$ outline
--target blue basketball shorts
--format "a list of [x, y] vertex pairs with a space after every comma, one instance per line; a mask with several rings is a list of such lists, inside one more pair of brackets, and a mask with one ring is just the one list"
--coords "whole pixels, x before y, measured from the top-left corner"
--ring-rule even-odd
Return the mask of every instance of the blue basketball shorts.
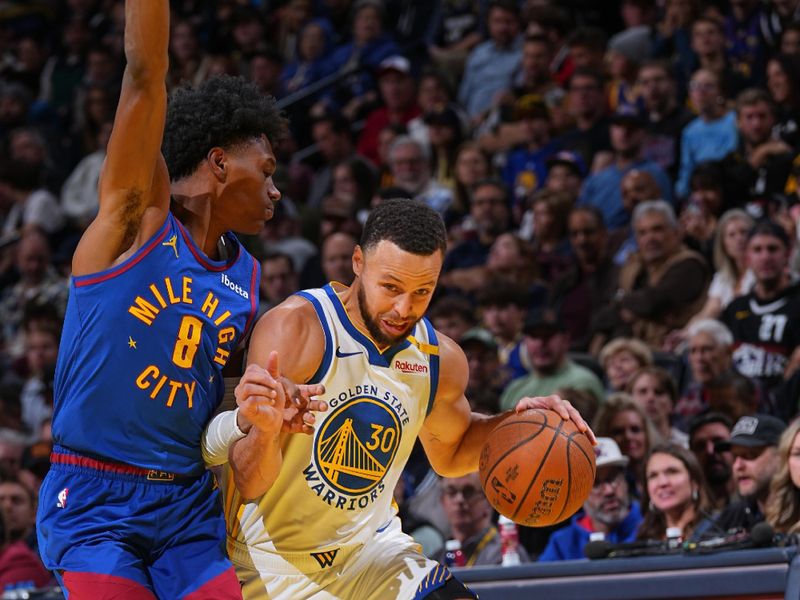
[[61, 575], [66, 572], [82, 572], [123, 577], [144, 586], [159, 598], [176, 599], [186, 596], [232, 567], [225, 550], [225, 524], [213, 476], [208, 472], [197, 478], [183, 478], [83, 457], [57, 447], [53, 454], [53, 464], [41, 487], [37, 520], [37, 530], [40, 553], [45, 566]]

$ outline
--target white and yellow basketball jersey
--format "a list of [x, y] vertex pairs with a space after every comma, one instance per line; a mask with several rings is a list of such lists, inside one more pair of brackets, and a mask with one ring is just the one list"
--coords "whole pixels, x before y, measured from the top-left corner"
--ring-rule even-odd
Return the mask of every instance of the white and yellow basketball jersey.
[[436, 393], [439, 364], [437, 337], [428, 320], [421, 320], [409, 338], [381, 353], [369, 336], [354, 326], [333, 286], [299, 292], [315, 309], [325, 333], [325, 356], [312, 381], [324, 384], [329, 411], [317, 414], [314, 436], [296, 434], [287, 436], [283, 443], [283, 465], [278, 479], [266, 494], [252, 503], [243, 503], [233, 483], [229, 467], [222, 477], [231, 557], [249, 555], [254, 564], [265, 563], [278, 567], [283, 558], [301, 571], [316, 570], [339, 554], [342, 559], [349, 547], [364, 545], [394, 518], [393, 492]]

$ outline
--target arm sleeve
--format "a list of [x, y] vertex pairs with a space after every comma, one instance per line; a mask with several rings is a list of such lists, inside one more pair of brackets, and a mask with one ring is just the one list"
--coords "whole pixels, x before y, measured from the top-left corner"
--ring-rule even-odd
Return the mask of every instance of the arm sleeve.
[[238, 408], [232, 411], [223, 412], [214, 417], [206, 429], [203, 435], [201, 446], [203, 460], [208, 467], [217, 466], [227, 462], [230, 446], [237, 440], [244, 438], [246, 434], [241, 431], [237, 424]]

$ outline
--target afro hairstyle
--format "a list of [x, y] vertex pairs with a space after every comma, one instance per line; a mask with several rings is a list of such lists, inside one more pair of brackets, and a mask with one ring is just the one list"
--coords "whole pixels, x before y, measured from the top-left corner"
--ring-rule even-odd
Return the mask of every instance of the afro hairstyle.
[[274, 98], [261, 94], [254, 85], [248, 83], [242, 78], [225, 75], [209, 79], [196, 88], [185, 86], [176, 90], [172, 96], [168, 106], [162, 148], [167, 167], [172, 181], [180, 180], [194, 173], [213, 147], [228, 149], [265, 135], [272, 145], [287, 133], [287, 122], [276, 105]]

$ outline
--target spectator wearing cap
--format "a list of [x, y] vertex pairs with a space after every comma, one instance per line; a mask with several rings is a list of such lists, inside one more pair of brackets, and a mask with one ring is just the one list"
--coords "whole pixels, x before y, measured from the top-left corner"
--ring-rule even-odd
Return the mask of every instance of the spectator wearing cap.
[[[773, 398], [784, 379], [790, 379], [800, 364], [800, 321], [796, 318], [800, 313], [800, 284], [792, 283], [788, 274], [790, 241], [783, 227], [769, 221], [762, 221], [753, 227], [748, 234], [747, 251], [747, 262], [755, 277], [755, 284], [751, 292], [734, 299], [722, 314], [721, 320], [730, 330], [734, 338], [733, 362], [738, 372], [761, 382]], [[789, 399], [793, 404], [772, 407], [776, 414], [789, 418], [797, 412], [797, 398]]]
[[523, 341], [532, 365], [531, 374], [511, 382], [505, 390], [500, 401], [500, 410], [507, 410], [513, 407], [518, 400], [526, 396], [544, 396], [552, 394], [563, 388], [571, 388], [591, 391], [599, 399], [605, 398], [602, 384], [598, 377], [588, 369], [577, 364], [567, 356], [570, 342], [569, 334], [561, 317], [551, 309], [533, 309], [526, 319], [523, 330]]
[[494, 100], [498, 93], [508, 88], [515, 72], [519, 68], [522, 52], [522, 38], [520, 34], [520, 20], [518, 4], [512, 0], [492, 0], [487, 11], [487, 26], [489, 39], [475, 46], [468, 55], [458, 94], [459, 103], [464, 106], [471, 121], [476, 124], [482, 121], [488, 111], [492, 108]]
[[389, 149], [389, 166], [395, 185], [403, 189], [412, 197], [424, 202], [433, 209], [443, 215], [451, 205], [453, 197], [452, 189], [439, 184], [431, 174], [430, 157], [430, 149], [409, 135], [401, 135], [394, 140]]
[[707, 412], [692, 419], [689, 424], [689, 448], [696, 458], [702, 469], [706, 481], [708, 485], [712, 510], [720, 511], [729, 505], [736, 492], [736, 483], [732, 475], [732, 470], [734, 458], [729, 449], [723, 450], [719, 445], [729, 441], [733, 424], [732, 420], [726, 415], [716, 412]]
[[767, 91], [750, 87], [739, 94], [736, 101], [737, 126], [739, 142], [738, 147], [727, 154], [721, 161], [721, 180], [723, 184], [725, 203], [727, 207], [748, 207], [748, 212], [755, 215], [770, 216], [771, 205], [777, 195], [783, 194], [796, 152], [785, 141], [773, 138], [773, 130], [777, 122], [775, 104]]
[[592, 342], [593, 352], [597, 352], [606, 341], [606, 336], [633, 335], [658, 350], [662, 347], [669, 332], [685, 325], [703, 304], [710, 273], [702, 256], [686, 248], [681, 242], [677, 221], [671, 206], [662, 200], [645, 202], [637, 206], [633, 214], [633, 227], [639, 250], [630, 256], [620, 271], [619, 288], [614, 303], [599, 313], [596, 321], [599, 333]]
[[416, 85], [411, 73], [411, 65], [407, 58], [399, 55], [393, 55], [382, 61], [378, 69], [378, 84], [382, 106], [372, 111], [366, 118], [365, 124], [358, 141], [357, 152], [378, 166], [381, 162], [378, 154], [379, 136], [380, 131], [390, 124], [397, 125], [406, 125], [413, 119], [422, 113], [416, 101]]
[[640, 91], [643, 104], [643, 114], [645, 118], [647, 135], [643, 148], [643, 156], [659, 165], [673, 180], [677, 176], [680, 157], [680, 143], [682, 130], [694, 117], [692, 113], [678, 101], [677, 88], [673, 71], [664, 61], [645, 61], [638, 70], [636, 85]]
[[507, 155], [502, 177], [506, 185], [512, 191], [513, 205], [518, 213], [535, 192], [542, 187], [547, 176], [547, 160], [556, 152], [557, 147], [551, 140], [551, 130], [552, 126], [547, 108], [540, 96], [526, 95], [517, 100], [514, 107], [514, 119], [519, 123], [522, 134], [522, 142], [511, 150]]
[[575, 259], [574, 265], [555, 281], [550, 294], [549, 304], [559, 310], [567, 325], [571, 340], [570, 349], [576, 351], [587, 351], [593, 334], [592, 321], [595, 312], [612, 301], [618, 285], [618, 267], [614, 265], [608, 250], [608, 237], [602, 214], [594, 206], [575, 207], [570, 211], [567, 222], [567, 231]]
[[730, 450], [734, 457], [733, 474], [740, 500], [729, 505], [720, 515], [715, 523], [721, 530], [741, 529], [749, 531], [757, 523], [765, 520], [765, 510], [770, 498], [770, 484], [780, 465], [778, 446], [780, 438], [786, 427], [784, 422], [773, 416], [761, 414], [741, 417], [734, 426], [729, 441], [717, 444], [721, 450]]
[[501, 366], [498, 354], [498, 344], [491, 332], [483, 328], [473, 328], [464, 333], [459, 343], [467, 359], [469, 367], [469, 377], [465, 394], [475, 411], [488, 414], [498, 414], [498, 401], [507, 378], [507, 373]]
[[609, 131], [613, 156], [612, 163], [604, 169], [588, 177], [584, 184], [579, 200], [579, 204], [597, 206], [603, 213], [606, 224], [610, 229], [627, 225], [630, 217], [623, 207], [620, 187], [623, 177], [632, 170], [648, 172], [653, 176], [658, 184], [662, 199], [671, 201], [672, 197], [670, 181], [666, 174], [657, 164], [643, 158], [642, 150], [645, 137], [644, 121], [638, 112], [622, 108], [612, 117]]
[[586, 166], [582, 158], [577, 153], [564, 150], [556, 153], [547, 160], [547, 177], [543, 186], [549, 190], [568, 193], [574, 198], [578, 198], [583, 181], [587, 174]]
[[[383, 22], [385, 17], [383, 3], [377, 0], [359, 0], [353, 3], [351, 13], [352, 19], [351, 40], [334, 49], [325, 68], [331, 73], [348, 74], [334, 91], [322, 99], [322, 107], [336, 108], [341, 107], [342, 114], [350, 120], [355, 120], [363, 111], [365, 107], [376, 100], [373, 71], [380, 70], [380, 63], [390, 57], [399, 55], [400, 50], [390, 34], [385, 32]], [[334, 21], [334, 31], [340, 31], [336, 26]]]
[[571, 560], [585, 558], [584, 549], [592, 533], [601, 533], [606, 541], [613, 544], [633, 541], [642, 518], [639, 504], [633, 497], [625, 476], [625, 470], [630, 459], [622, 454], [614, 439], [599, 436], [595, 449], [596, 474], [592, 489], [583, 505], [583, 509], [573, 516], [569, 525], [552, 534], [545, 549], [539, 557], [539, 561]]
[[719, 73], [708, 69], [699, 69], [693, 74], [689, 84], [689, 94], [691, 103], [699, 115], [683, 129], [681, 136], [679, 173], [675, 185], [675, 194], [680, 198], [686, 198], [689, 192], [690, 178], [696, 166], [703, 162], [721, 159], [737, 147], [738, 141], [735, 112], [728, 110]]

